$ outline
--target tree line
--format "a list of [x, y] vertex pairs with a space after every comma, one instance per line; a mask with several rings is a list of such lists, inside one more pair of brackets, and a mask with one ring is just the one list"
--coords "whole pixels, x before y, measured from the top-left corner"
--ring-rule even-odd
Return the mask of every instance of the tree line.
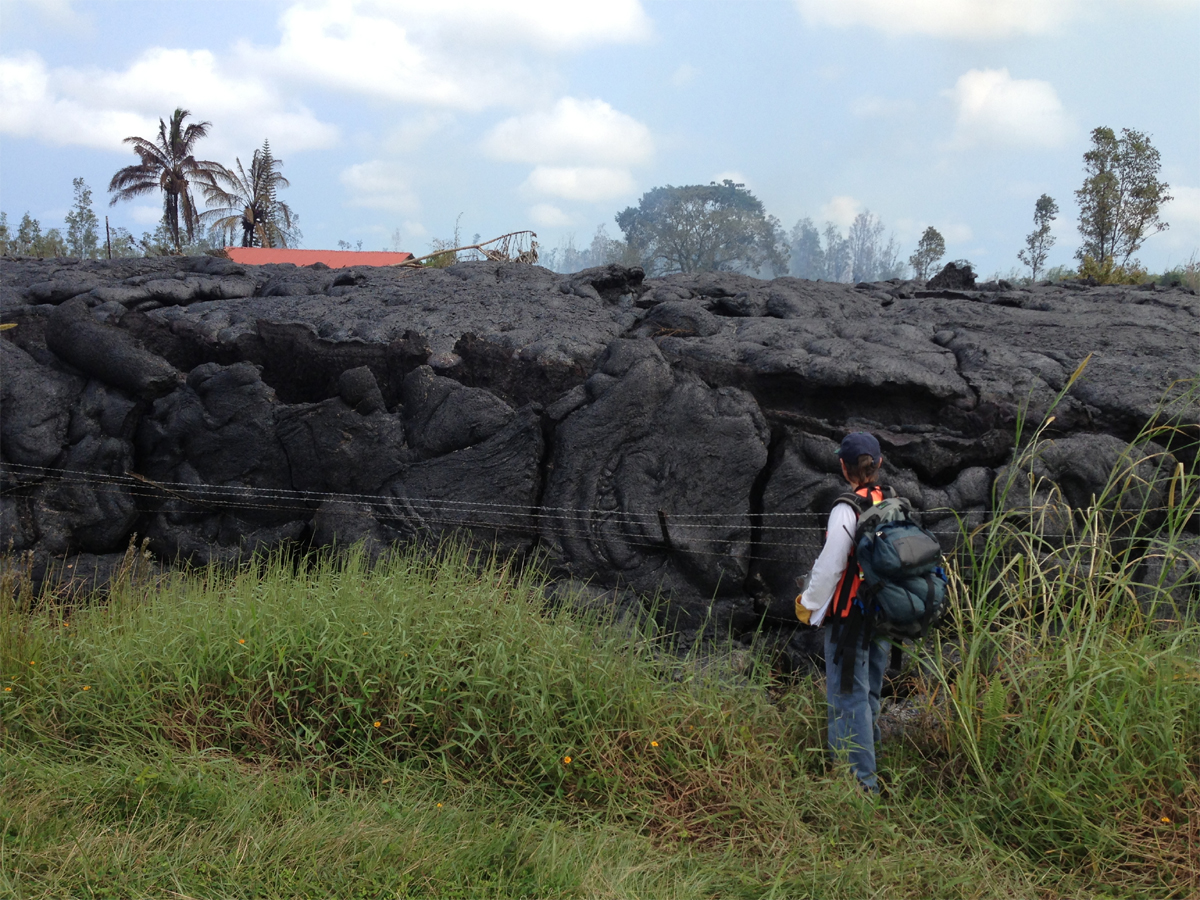
[[[830, 221], [818, 228], [811, 217], [802, 217], [788, 233], [746, 186], [727, 179], [717, 184], [655, 187], [614, 217], [624, 239], [610, 238], [602, 225], [586, 248], [576, 248], [571, 239], [561, 248], [541, 252], [547, 267], [567, 272], [612, 262], [642, 266], [650, 275], [733, 270], [760, 277], [786, 276], [851, 283], [933, 275], [945, 254], [945, 239], [933, 224], [925, 228], [912, 254], [903, 258], [895, 238], [869, 209], [858, 214], [844, 234]], [[0, 255], [91, 258], [199, 252], [239, 242], [241, 246], [288, 247], [300, 240], [297, 216], [277, 193], [289, 185], [267, 139], [252, 154], [248, 168], [236, 157], [234, 168], [196, 157], [196, 145], [207, 136], [211, 122], [186, 122], [191, 113], [178, 107], [152, 140], [135, 135], [124, 139], [139, 160], [115, 172], [108, 186], [112, 204], [159, 192], [164, 210], [156, 230], [137, 239], [126, 229], [106, 227], [102, 241], [89, 187], [82, 178], [73, 179], [74, 199], [63, 228], [43, 229], [27, 212], [15, 227], [0, 211]], [[1161, 156], [1146, 134], [1130, 129], [1094, 128], [1089, 149], [1083, 154], [1085, 181], [1074, 193], [1079, 207], [1077, 271], [1058, 267], [1052, 274], [1090, 277], [1102, 282], [1135, 282], [1147, 277], [1135, 255], [1147, 238], [1169, 227], [1159, 214], [1170, 199], [1168, 184], [1159, 180]], [[1057, 201], [1044, 192], [1034, 204], [1034, 228], [1016, 255], [1032, 282], [1045, 274], [1049, 252], [1056, 242], [1051, 227], [1059, 212]]]
[[283, 162], [273, 155], [268, 139], [252, 154], [248, 168], [236, 157], [234, 168], [196, 157], [196, 144], [208, 135], [211, 122], [186, 122], [191, 112], [177, 107], [168, 122], [160, 119], [157, 137], [150, 139], [134, 135], [124, 139], [139, 160], [118, 170], [109, 182], [110, 205], [159, 192], [164, 212], [154, 232], [145, 232], [139, 241], [126, 228], [106, 228], [102, 239], [99, 220], [92, 206], [92, 192], [82, 178], [73, 179], [74, 197], [63, 230], [51, 227], [43, 233], [40, 223], [27, 212], [14, 228], [9, 225], [7, 214], [0, 211], [0, 254], [16, 256], [108, 258], [202, 252], [239, 242], [242, 247], [292, 247], [300, 238], [297, 215], [278, 196], [278, 191], [290, 184], [280, 171]]
[[[830, 221], [819, 228], [810, 217], [801, 218], [788, 233], [745, 185], [726, 180], [718, 184], [656, 187], [614, 218], [625, 240], [610, 238], [602, 225], [587, 247], [576, 248], [572, 239], [559, 249], [542, 252], [543, 262], [562, 272], [615, 262], [640, 265], [651, 275], [729, 270], [766, 278], [788, 274], [801, 278], [852, 283], [912, 277], [924, 280], [934, 274], [945, 255], [945, 238], [932, 224], [924, 230], [912, 254], [903, 259], [894, 235], [886, 235], [882, 221], [868, 210], [859, 213], [844, 234]], [[1169, 227], [1160, 217], [1161, 207], [1171, 199], [1168, 184], [1158, 180], [1161, 158], [1146, 134], [1125, 128], [1119, 136], [1107, 126], [1092, 131], [1090, 148], [1084, 155], [1085, 182], [1075, 194], [1080, 211], [1078, 229], [1083, 241], [1075, 254], [1078, 270], [1057, 267], [1053, 274], [1091, 277], [1102, 282], [1135, 282], [1147, 277], [1135, 255], [1147, 238]], [[1031, 282], [1046, 274], [1049, 251], [1056, 241], [1051, 227], [1059, 212], [1056, 200], [1043, 193], [1034, 204], [1034, 228], [1016, 255]]]

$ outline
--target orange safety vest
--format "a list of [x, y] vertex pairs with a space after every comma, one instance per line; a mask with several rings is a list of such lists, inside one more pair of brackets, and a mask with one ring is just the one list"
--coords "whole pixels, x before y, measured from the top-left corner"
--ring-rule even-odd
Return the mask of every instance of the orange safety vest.
[[[832, 618], [844, 618], [848, 616], [852, 608], [862, 581], [862, 573], [857, 563], [856, 548], [852, 547], [846, 567], [835, 591], [833, 601], [828, 615]], [[869, 499], [873, 505], [883, 501], [885, 497], [883, 488], [878, 485], [868, 485], [855, 490], [854, 494], [864, 499]]]

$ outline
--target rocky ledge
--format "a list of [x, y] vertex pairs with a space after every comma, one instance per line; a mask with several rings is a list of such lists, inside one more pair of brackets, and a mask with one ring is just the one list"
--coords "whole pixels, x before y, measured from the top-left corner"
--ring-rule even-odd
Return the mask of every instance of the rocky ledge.
[[542, 553], [558, 575], [589, 583], [599, 602], [628, 603], [658, 593], [677, 627], [690, 634], [706, 621], [735, 636], [790, 619], [795, 580], [819, 551], [829, 500], [841, 489], [834, 452], [845, 430], [872, 430], [884, 444], [886, 479], [924, 511], [925, 523], [953, 542], [959, 517], [980, 522], [991, 510], [993, 481], [1009, 460], [1019, 422], [1037, 422], [1086, 359], [1087, 366], [1058, 404], [1040, 469], [1073, 505], [1087, 505], [1126, 445], [1167, 401], [1187, 428], [1139, 468], [1154, 503], [1178, 461], [1195, 462], [1197, 394], [1171, 398], [1172, 384], [1198, 376], [1200, 301], [1186, 288], [989, 284], [972, 288], [889, 282], [852, 285], [714, 274], [645, 279], [641, 270], [610, 266], [566, 276], [525, 265], [473, 262], [437, 269], [251, 267], [205, 257], [111, 261], [0, 260], [0, 321], [17, 324], [0, 338], [0, 544], [33, 554], [36, 572], [69, 555], [73, 571], [101, 581], [136, 532], [162, 561], [225, 562], [269, 546], [365, 542], [369, 550], [463, 533], [524, 557]]

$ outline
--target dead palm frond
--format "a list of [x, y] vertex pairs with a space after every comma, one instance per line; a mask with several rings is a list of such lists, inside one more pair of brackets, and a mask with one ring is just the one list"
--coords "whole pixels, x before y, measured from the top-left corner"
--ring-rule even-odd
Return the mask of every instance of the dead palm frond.
[[248, 171], [237, 158], [236, 171], [224, 170], [203, 186], [206, 203], [214, 207], [202, 214], [201, 219], [210, 223], [212, 227], [228, 234], [231, 242], [233, 233], [240, 227], [242, 247], [286, 247], [296, 239], [295, 223], [297, 218], [288, 205], [277, 198], [277, 189], [290, 186], [288, 180], [278, 171], [283, 163], [273, 156], [267, 140], [261, 148], [255, 150]]

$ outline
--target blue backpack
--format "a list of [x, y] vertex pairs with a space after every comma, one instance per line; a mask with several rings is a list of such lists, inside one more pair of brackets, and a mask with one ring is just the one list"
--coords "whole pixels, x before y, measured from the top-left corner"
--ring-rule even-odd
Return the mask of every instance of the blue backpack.
[[[876, 635], [893, 641], [893, 665], [898, 668], [899, 642], [923, 638], [940, 617], [945, 608], [947, 579], [941, 565], [942, 553], [938, 539], [913, 519], [911, 502], [889, 490], [885, 499], [872, 503], [869, 498], [850, 493], [838, 497], [835, 502], [852, 506], [858, 514], [853, 550], [847, 564], [848, 573], [858, 569], [861, 579], [849, 616], [835, 625], [839, 628], [836, 659], [840, 659], [847, 650], [853, 658], [860, 640], [864, 649]], [[844, 682], [852, 680], [853, 664], [843, 668]]]
[[941, 564], [942, 552], [937, 538], [912, 519], [912, 506], [906, 498], [892, 497], [863, 509], [861, 497], [853, 495], [859, 513], [853, 558], [863, 575], [858, 597], [872, 622], [874, 633], [893, 640], [915, 640], [924, 637], [944, 610], [947, 580]]

